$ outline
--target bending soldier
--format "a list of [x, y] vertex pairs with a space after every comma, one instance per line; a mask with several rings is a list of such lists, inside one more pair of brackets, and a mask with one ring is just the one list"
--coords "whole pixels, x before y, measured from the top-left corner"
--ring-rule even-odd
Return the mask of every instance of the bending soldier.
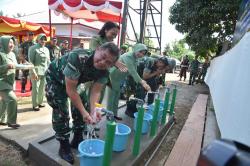
[[[99, 101], [100, 93], [103, 85], [107, 83], [109, 74], [108, 69], [114, 65], [119, 56], [119, 49], [114, 43], [108, 42], [97, 48], [95, 52], [82, 49], [77, 49], [55, 60], [50, 64], [46, 74], [46, 79], [47, 83], [46, 88], [46, 95], [48, 103], [53, 109], [52, 118], [52, 125], [55, 132], [56, 139], [60, 142], [59, 154], [61, 158], [72, 164], [74, 163], [74, 159], [70, 147], [77, 148], [79, 143], [84, 139], [82, 133], [85, 127], [84, 122], [93, 123], [95, 112], [95, 103]], [[83, 102], [77, 91], [78, 84], [84, 83], [89, 81], [94, 81], [93, 88], [91, 87], [89, 108], [85, 108], [88, 104], [85, 99]], [[73, 121], [73, 129], [74, 136], [70, 146], [69, 142], [70, 132], [71, 130], [69, 126], [69, 112], [67, 103], [68, 97], [70, 98], [72, 103], [76, 109], [71, 110]], [[102, 114], [96, 113], [97, 118], [100, 119]]]

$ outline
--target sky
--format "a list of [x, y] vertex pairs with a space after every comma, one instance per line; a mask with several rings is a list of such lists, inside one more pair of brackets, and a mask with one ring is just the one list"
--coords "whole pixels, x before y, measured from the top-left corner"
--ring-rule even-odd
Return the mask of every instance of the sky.
[[[0, 10], [1, 10], [10, 17], [12, 17], [12, 15], [16, 15], [16, 13], [23, 13], [28, 14], [40, 12], [44, 11], [48, 11], [48, 7], [47, 0], [0, 0]], [[169, 8], [174, 4], [175, 0], [163, 0], [163, 8], [162, 31], [163, 32], [162, 39], [162, 48], [164, 48], [167, 43], [170, 43], [176, 40], [182, 39], [184, 35], [176, 31], [174, 26], [170, 24], [169, 19], [168, 21], [169, 13]], [[139, 4], [139, 0], [130, 0], [130, 5], [136, 8]], [[133, 31], [131, 31], [131, 25], [130, 27], [130, 31], [128, 27], [128, 33], [132, 35]], [[134, 26], [139, 27], [139, 21], [134, 21], [136, 25]], [[155, 36], [154, 31], [151, 27], [150, 30], [151, 34], [152, 32], [152, 37], [154, 34]], [[148, 23], [152, 25], [152, 20], [148, 18]], [[131, 12], [132, 14], [132, 18], [136, 18], [137, 16]], [[159, 18], [155, 18], [156, 22], [159, 21]], [[139, 32], [139, 28], [138, 28], [138, 32]], [[156, 42], [156, 40], [153, 41]]]

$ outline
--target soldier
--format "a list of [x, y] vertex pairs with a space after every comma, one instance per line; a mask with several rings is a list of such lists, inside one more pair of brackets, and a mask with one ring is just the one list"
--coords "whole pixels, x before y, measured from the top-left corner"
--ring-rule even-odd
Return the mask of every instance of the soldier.
[[[165, 79], [165, 74], [168, 68], [168, 59], [165, 57], [160, 57], [158, 58], [149, 58], [149, 60], [147, 62], [143, 71], [143, 78], [147, 83], [150, 87], [152, 91], [157, 91], [158, 87], [159, 89], [160, 80], [160, 76], [163, 75]], [[153, 95], [151, 98], [151, 95], [148, 99], [148, 104], [152, 104], [154, 100], [154, 99]]]
[[209, 60], [210, 59], [206, 58], [204, 63], [202, 64], [202, 68], [200, 74], [199, 72], [198, 80], [202, 79], [201, 80], [200, 84], [201, 83], [203, 83], [207, 72], [208, 67], [210, 66]]
[[110, 79], [112, 87], [112, 90], [110, 87], [108, 90], [108, 100], [107, 109], [113, 112], [115, 116], [116, 120], [122, 120], [122, 118], [118, 117], [117, 110], [118, 112], [118, 107], [120, 95], [120, 85], [122, 81], [126, 78], [126, 76], [130, 74], [132, 76], [136, 83], [140, 83], [147, 91], [151, 89], [150, 88], [146, 81], [142, 80], [140, 76], [138, 75], [136, 61], [137, 63], [138, 59], [144, 57], [147, 52], [147, 47], [143, 44], [138, 43], [133, 47], [133, 51], [124, 54], [119, 58], [119, 62], [120, 61], [128, 66], [128, 70], [127, 72], [123, 72], [116, 68], [115, 67], [111, 68], [110, 73]]
[[55, 37], [54, 36], [50, 42], [46, 44], [46, 46], [49, 50], [50, 56], [50, 60], [51, 62], [55, 59], [60, 57], [60, 49], [58, 45], [57, 47], [57, 38]]
[[186, 79], [186, 73], [189, 66], [189, 64], [188, 55], [184, 56], [182, 61], [180, 65], [181, 65], [180, 76], [179, 74], [180, 78], [180, 82], [182, 79], [183, 76], [184, 78], [184, 82]]
[[198, 61], [198, 57], [196, 54], [195, 58], [196, 59], [192, 61], [190, 65], [190, 72], [189, 85], [193, 85], [195, 81], [195, 77], [196, 78], [198, 73], [199, 67], [200, 62]]
[[[82, 133], [85, 126], [84, 121], [88, 123], [93, 123], [93, 119], [95, 114], [95, 103], [99, 101], [100, 93], [103, 85], [107, 83], [108, 79], [108, 68], [112, 67], [118, 59], [119, 53], [118, 47], [113, 42], [107, 42], [96, 49], [96, 51], [80, 49], [76, 49], [71, 52], [52, 62], [46, 72], [46, 79], [47, 83], [46, 88], [46, 95], [48, 103], [53, 109], [52, 118], [52, 125], [55, 132], [56, 139], [60, 142], [59, 154], [61, 158], [72, 164], [75, 162], [70, 148], [69, 139], [70, 135], [69, 118], [69, 114], [67, 102], [68, 97], [70, 98], [72, 103], [76, 109], [71, 110], [73, 121], [73, 130], [74, 136], [71, 142], [71, 147], [76, 148], [83, 139]], [[90, 94], [90, 99], [89, 108], [86, 108], [87, 105], [86, 100], [81, 99], [77, 90], [78, 85], [89, 81], [94, 81]], [[102, 114], [96, 113], [98, 119], [100, 119]]]
[[[20, 57], [21, 62], [24, 63], [29, 62], [28, 53], [30, 47], [36, 44], [34, 40], [34, 34], [33, 32], [29, 32], [27, 33], [28, 37], [28, 40], [21, 44]], [[23, 75], [21, 79], [21, 92], [24, 93], [26, 92], [25, 87], [27, 83], [27, 79], [29, 74], [29, 70], [23, 70]]]
[[35, 69], [31, 70], [30, 75], [31, 73], [32, 83], [32, 100], [33, 110], [35, 111], [39, 111], [41, 107], [45, 107], [45, 105], [41, 103], [43, 103], [44, 92], [45, 82], [45, 72], [50, 62], [49, 51], [47, 47], [45, 47], [45, 44], [47, 39], [46, 35], [42, 33], [43, 34], [39, 34], [37, 38], [38, 43], [30, 48], [29, 51], [29, 61], [34, 65]]
[[[13, 91], [13, 87], [15, 79], [15, 66], [17, 63], [15, 54], [12, 52], [14, 48], [15, 39], [11, 36], [3, 36], [1, 37], [0, 38], [0, 125], [7, 125], [12, 128], [16, 129], [21, 126], [20, 125], [16, 123], [17, 115], [17, 99], [15, 94]], [[5, 113], [7, 113], [7, 122], [6, 124], [3, 120], [5, 117]]]
[[69, 43], [68, 40], [64, 40], [62, 44], [61, 53], [62, 56], [69, 52], [69, 48], [67, 47], [69, 47]]

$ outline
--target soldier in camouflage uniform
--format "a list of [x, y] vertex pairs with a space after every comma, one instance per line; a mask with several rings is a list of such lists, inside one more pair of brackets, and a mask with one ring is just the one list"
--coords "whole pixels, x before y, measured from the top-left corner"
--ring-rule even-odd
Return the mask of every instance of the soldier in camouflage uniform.
[[50, 42], [46, 44], [46, 46], [49, 50], [50, 55], [50, 59], [51, 63], [54, 59], [61, 57], [59, 56], [61, 55], [59, 46], [57, 46], [57, 38], [55, 37], [53, 37], [51, 41], [50, 39]]
[[[159, 85], [163, 82], [160, 82], [160, 77], [163, 76], [164, 76], [165, 79], [165, 74], [168, 68], [168, 59], [165, 57], [159, 57], [155, 58], [148, 58], [148, 60], [143, 71], [143, 77], [142, 77], [147, 83], [150, 87], [152, 91], [157, 91], [159, 87]], [[154, 96], [148, 96], [148, 104], [152, 104], [154, 101]], [[146, 98], [145, 97], [144, 95], [142, 99]], [[146, 95], [146, 91], [144, 94]]]
[[[73, 148], [77, 148], [79, 143], [83, 140], [82, 132], [84, 128], [84, 121], [88, 123], [93, 123], [95, 108], [95, 104], [99, 99], [102, 86], [108, 82], [108, 68], [112, 67], [118, 59], [119, 53], [119, 48], [113, 43], [109, 42], [100, 46], [95, 52], [82, 49], [77, 49], [53, 61], [46, 72], [46, 79], [47, 83], [46, 88], [46, 95], [48, 103], [53, 109], [52, 120], [52, 125], [55, 132], [56, 139], [61, 142], [59, 152], [60, 157], [73, 165], [74, 159], [70, 148], [69, 139], [71, 130], [69, 126], [69, 114], [67, 102], [68, 97], [70, 98], [72, 103], [76, 109], [72, 109], [73, 127], [74, 136], [71, 145]], [[80, 98], [85, 96], [79, 96], [79, 93], [76, 88], [82, 83], [88, 82], [89, 81], [94, 81], [93, 87], [91, 90], [89, 107], [85, 100]], [[97, 118], [101, 119], [101, 114], [97, 112]]]
[[[20, 57], [20, 59], [22, 62], [23, 63], [29, 62], [28, 53], [28, 51], [30, 47], [36, 44], [34, 41], [34, 33], [32, 32], [28, 32], [28, 40], [21, 44]], [[21, 92], [24, 93], [25, 93], [25, 87], [27, 83], [27, 79], [29, 74], [29, 70], [23, 70], [23, 75], [21, 81]]]
[[193, 85], [198, 74], [199, 66], [200, 62], [198, 60], [198, 56], [195, 56], [195, 58], [191, 63], [189, 69], [190, 67], [190, 72], [189, 85]]

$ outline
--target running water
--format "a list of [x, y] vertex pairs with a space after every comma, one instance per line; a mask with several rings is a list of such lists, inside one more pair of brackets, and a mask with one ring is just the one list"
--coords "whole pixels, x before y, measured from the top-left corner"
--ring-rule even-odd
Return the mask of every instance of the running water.
[[119, 134], [120, 133], [119, 130], [118, 125], [116, 126], [116, 130], [115, 134]]

